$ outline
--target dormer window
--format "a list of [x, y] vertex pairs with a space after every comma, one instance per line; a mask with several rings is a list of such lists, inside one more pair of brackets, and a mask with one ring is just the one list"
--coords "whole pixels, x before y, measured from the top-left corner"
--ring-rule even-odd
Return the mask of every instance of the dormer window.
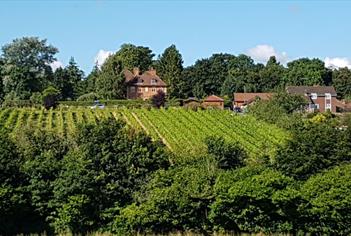
[[158, 82], [157, 81], [156, 79], [151, 79], [151, 84], [154, 85]]
[[331, 99], [331, 94], [329, 93], [325, 93], [325, 98], [327, 99]]
[[315, 99], [313, 100], [317, 99], [317, 93], [311, 93], [311, 99]]

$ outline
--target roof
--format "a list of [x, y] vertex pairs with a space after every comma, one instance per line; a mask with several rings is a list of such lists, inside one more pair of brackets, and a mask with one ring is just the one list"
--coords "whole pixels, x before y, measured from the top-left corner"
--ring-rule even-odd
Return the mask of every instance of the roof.
[[238, 101], [249, 103], [255, 100], [257, 97], [263, 100], [268, 100], [275, 94], [273, 93], [234, 93], [234, 101], [236, 102], [240, 102]]
[[162, 80], [161, 80], [159, 76], [156, 75], [156, 71], [155, 70], [151, 70], [147, 71], [140, 75], [135, 75], [131, 72], [128, 70], [124, 70], [124, 73], [127, 85], [131, 85], [143, 87], [167, 87], [166, 83]]
[[219, 97], [214, 95], [211, 95], [207, 97], [204, 99], [204, 102], [222, 102], [225, 100]]
[[286, 89], [287, 92], [291, 94], [299, 94], [304, 95], [314, 93], [318, 94], [316, 95], [318, 96], [322, 96], [324, 97], [326, 93], [330, 93], [332, 97], [333, 96], [337, 96], [337, 94], [333, 86], [288, 86]]

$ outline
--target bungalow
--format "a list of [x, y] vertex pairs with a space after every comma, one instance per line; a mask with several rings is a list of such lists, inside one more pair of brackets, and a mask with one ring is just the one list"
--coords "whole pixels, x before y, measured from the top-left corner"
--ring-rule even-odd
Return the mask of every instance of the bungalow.
[[207, 97], [203, 100], [202, 105], [205, 108], [213, 107], [212, 108], [224, 109], [224, 99], [221, 98], [217, 96], [213, 95]]
[[233, 107], [235, 108], [236, 107], [241, 108], [253, 102], [257, 99], [265, 100], [269, 100], [274, 94], [275, 93], [234, 93]]
[[333, 86], [288, 86], [287, 88], [286, 86], [286, 91], [290, 94], [295, 94], [304, 96], [308, 102], [308, 106], [307, 110], [312, 112], [316, 110], [323, 112], [329, 110], [332, 112], [336, 112], [339, 103], [337, 99], [337, 94]]

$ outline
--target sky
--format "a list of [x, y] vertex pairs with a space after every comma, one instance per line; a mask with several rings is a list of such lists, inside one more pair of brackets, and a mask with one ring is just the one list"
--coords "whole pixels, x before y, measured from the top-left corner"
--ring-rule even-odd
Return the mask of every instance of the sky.
[[270, 55], [275, 55], [281, 63], [285, 64], [289, 61], [302, 57], [319, 58], [325, 62], [326, 66], [341, 67], [347, 66], [351, 68], [351, 1], [255, 1], [251, 0], [245, 1], [176, 0], [172, 1], [100, 0], [61, 1], [45, 0], [38, 1], [22, 0], [0, 0], [0, 46], [10, 43], [13, 39], [28, 36], [36, 36], [42, 39], [47, 39], [48, 43], [58, 48], [57, 61], [52, 67], [66, 66], [71, 56], [88, 75], [97, 60], [100, 65], [108, 55], [118, 50], [123, 43], [130, 43], [140, 46], [147, 46], [156, 54], [155, 59], [171, 44], [175, 44], [183, 57], [185, 67], [191, 65], [199, 59], [210, 57], [214, 53], [230, 53], [236, 55], [243, 53], [251, 56], [255, 61], [265, 63]]

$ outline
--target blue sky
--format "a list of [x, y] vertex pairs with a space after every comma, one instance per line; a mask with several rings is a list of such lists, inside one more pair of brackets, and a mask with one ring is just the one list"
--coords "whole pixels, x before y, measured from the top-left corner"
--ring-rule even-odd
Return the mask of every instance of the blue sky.
[[102, 61], [108, 53], [118, 50], [122, 43], [131, 43], [150, 47], [156, 55], [162, 53], [164, 49], [174, 43], [182, 54], [186, 66], [194, 63], [197, 59], [209, 57], [213, 53], [223, 52], [235, 54], [245, 53], [250, 55], [257, 61], [263, 62], [272, 54], [276, 55], [283, 63], [301, 57], [318, 57], [325, 61], [327, 65], [342, 66], [351, 66], [351, 13], [351, 1], [205, 1], [196, 0], [180, 1], [117, 1], [96, 0], [86, 1], [70, 1], [66, 0], [58, 1], [11, 1], [1, 0], [0, 5], [0, 46], [8, 43], [15, 38], [26, 36], [36, 36], [47, 39], [49, 43], [57, 47], [60, 51], [57, 57], [58, 61], [66, 65], [72, 55], [80, 66], [87, 74], [91, 70], [97, 57]]

